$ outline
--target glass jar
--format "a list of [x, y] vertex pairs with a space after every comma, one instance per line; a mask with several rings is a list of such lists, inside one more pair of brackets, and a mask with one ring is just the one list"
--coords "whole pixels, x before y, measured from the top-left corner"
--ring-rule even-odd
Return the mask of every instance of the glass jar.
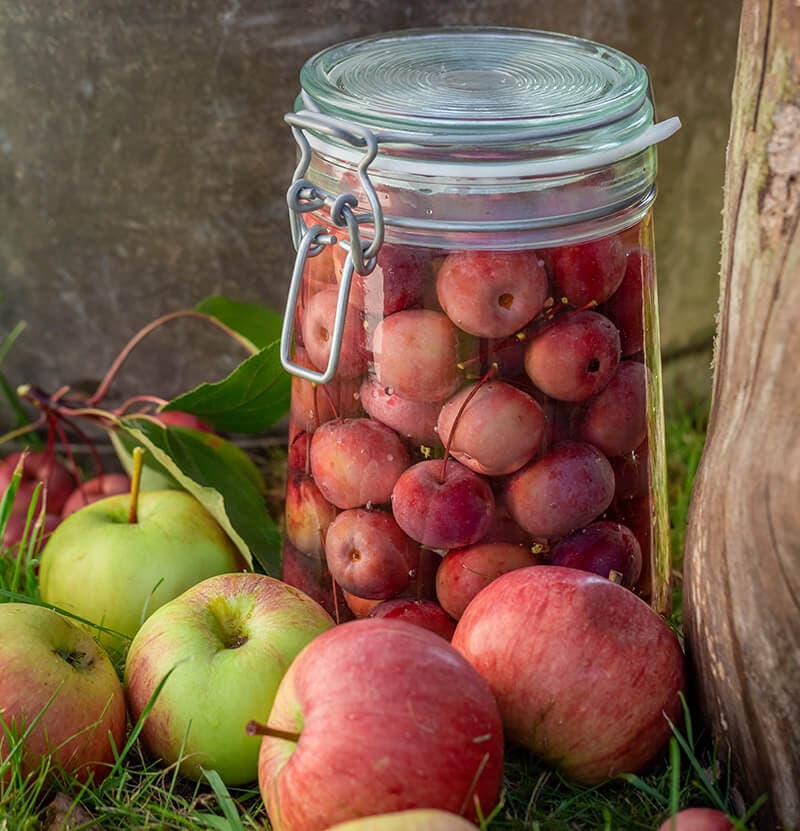
[[461, 28], [390, 33], [337, 45], [316, 54], [303, 66], [295, 112], [285, 116], [302, 152], [287, 198], [297, 254], [284, 323], [281, 360], [293, 377], [283, 578], [320, 600], [340, 620], [368, 614], [414, 617], [447, 634], [472, 595], [491, 579], [514, 568], [546, 562], [594, 571], [624, 584], [664, 612], [670, 596], [661, 380], [651, 208], [655, 194], [656, 144], [679, 128], [678, 118], [656, 124], [646, 69], [610, 47], [571, 37], [519, 29]]

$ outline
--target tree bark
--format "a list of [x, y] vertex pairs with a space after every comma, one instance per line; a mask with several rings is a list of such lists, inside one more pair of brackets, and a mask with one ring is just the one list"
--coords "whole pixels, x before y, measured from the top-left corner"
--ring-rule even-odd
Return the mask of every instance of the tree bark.
[[743, 5], [726, 176], [720, 300], [712, 408], [707, 444], [692, 497], [685, 561], [685, 618], [687, 642], [703, 707], [724, 745], [731, 748], [738, 785], [750, 803], [764, 793], [769, 800], [756, 819], [761, 829], [800, 829], [800, 370], [800, 5], [792, 0], [745, 0]]

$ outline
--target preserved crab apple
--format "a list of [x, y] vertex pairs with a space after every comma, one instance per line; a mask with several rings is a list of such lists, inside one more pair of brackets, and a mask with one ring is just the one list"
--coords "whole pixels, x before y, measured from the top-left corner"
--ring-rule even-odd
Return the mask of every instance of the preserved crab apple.
[[[568, 37], [520, 30], [462, 30], [373, 37], [324, 50], [303, 69], [305, 109], [286, 117], [306, 153], [289, 196], [298, 251], [281, 357], [293, 377], [286, 511], [287, 556], [284, 578], [359, 616], [398, 616], [449, 636], [454, 620], [487, 584], [509, 570], [549, 563], [595, 572], [664, 607], [668, 586], [661, 395], [651, 214], [655, 171], [655, 143], [678, 127], [675, 123], [655, 124], [646, 71], [616, 50]], [[437, 56], [435, 77], [428, 70], [431, 54]], [[302, 236], [322, 226], [314, 241]]]

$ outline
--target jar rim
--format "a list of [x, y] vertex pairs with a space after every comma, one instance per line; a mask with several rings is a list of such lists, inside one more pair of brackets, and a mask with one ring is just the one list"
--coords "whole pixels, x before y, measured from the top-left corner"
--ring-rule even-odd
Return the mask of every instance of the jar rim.
[[538, 30], [503, 27], [449, 27], [434, 29], [412, 29], [383, 33], [336, 44], [308, 58], [300, 73], [304, 104], [310, 109], [373, 129], [434, 136], [480, 132], [485, 145], [496, 134], [500, 143], [507, 143], [515, 133], [524, 134], [525, 141], [607, 130], [603, 143], [613, 143], [613, 132], [625, 131], [628, 120], [642, 121], [641, 109], [649, 106], [649, 79], [644, 66], [619, 50], [583, 38]]

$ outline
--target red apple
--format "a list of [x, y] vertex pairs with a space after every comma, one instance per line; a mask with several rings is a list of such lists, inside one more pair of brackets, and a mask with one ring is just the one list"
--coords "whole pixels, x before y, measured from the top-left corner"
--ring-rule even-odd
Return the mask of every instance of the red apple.
[[425, 599], [403, 598], [395, 598], [378, 603], [369, 613], [370, 618], [396, 619], [425, 628], [450, 641], [455, 629], [455, 622], [439, 604]]
[[166, 426], [180, 427], [198, 430], [205, 432], [214, 432], [212, 428], [196, 415], [177, 410], [164, 410], [154, 415], [160, 422]]
[[[5, 729], [19, 736], [32, 727], [22, 746], [20, 761], [23, 776], [36, 771], [45, 757], [51, 756], [55, 766], [86, 782], [92, 776], [96, 782], [104, 778], [114, 761], [114, 748], [121, 749], [124, 739], [126, 720], [124, 695], [115, 671], [109, 659], [87, 631], [53, 611], [36, 605], [10, 603], [0, 605], [0, 721], [6, 728], [0, 727], [0, 772], [9, 757], [9, 744]], [[9, 779], [10, 767], [0, 773], [0, 783]]]
[[127, 475], [116, 473], [99, 475], [84, 482], [69, 495], [61, 512], [61, 516], [65, 517], [84, 507], [108, 496], [130, 492], [130, 480]]
[[[65, 466], [56, 459], [53, 454], [43, 451], [28, 451], [24, 458], [22, 476], [15, 499], [15, 505], [18, 510], [27, 511], [36, 486], [41, 482], [45, 484], [46, 496], [47, 513], [59, 514], [73, 489], [74, 482], [72, 476]], [[6, 457], [0, 464], [0, 497], [6, 491], [22, 453], [16, 452]]]
[[487, 816], [498, 798], [502, 775], [503, 749], [502, 728], [494, 699], [482, 678], [442, 638], [419, 627], [393, 620], [373, 619], [347, 623], [319, 636], [295, 660], [280, 686], [266, 730], [283, 731], [283, 737], [264, 735], [260, 754], [259, 783], [274, 831], [321, 831], [336, 823], [378, 813], [420, 808], [435, 808], [477, 817], [476, 803]]
[[475, 597], [458, 623], [452, 643], [485, 677], [498, 701], [508, 737], [553, 764], [579, 783], [594, 784], [624, 772], [635, 772], [652, 759], [670, 736], [669, 720], [676, 724], [681, 716], [680, 692], [684, 689], [684, 659], [677, 638], [663, 619], [632, 592], [597, 575], [558, 566], [539, 566], [512, 571], [498, 578]]
[[[9, 516], [2, 539], [2, 548], [10, 550], [18, 546], [22, 541], [27, 520], [27, 511], [15, 511]], [[61, 516], [49, 513], [45, 515], [42, 534], [32, 554], [38, 554], [60, 522]], [[38, 533], [35, 524], [38, 520], [36, 516], [30, 526], [28, 534], [28, 543]], [[9, 552], [15, 555], [23, 552]]]
[[679, 812], [667, 820], [659, 827], [659, 831], [734, 831], [734, 826], [723, 812], [708, 808], [688, 808]]

